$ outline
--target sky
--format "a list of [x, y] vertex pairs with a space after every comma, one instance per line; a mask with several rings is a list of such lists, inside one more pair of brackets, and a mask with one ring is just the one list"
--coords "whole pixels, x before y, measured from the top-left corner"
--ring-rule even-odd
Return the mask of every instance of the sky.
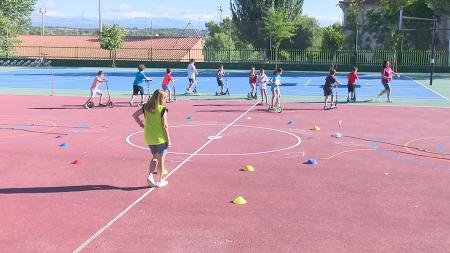
[[[223, 13], [224, 17], [230, 16], [229, 4], [229, 0], [158, 0], [143, 0], [139, 1], [121, 0], [102, 0], [103, 17], [109, 19], [120, 20], [134, 18], [147, 18], [150, 20], [154, 18], [168, 18], [186, 21], [191, 21], [195, 24], [202, 24], [206, 21], [214, 20], [218, 22], [220, 18], [218, 6], [222, 6], [224, 11]], [[80, 20], [83, 15], [87, 19], [96, 20], [98, 16], [98, 0], [37, 0], [36, 8], [42, 7], [47, 9], [46, 16], [57, 18], [68, 18]], [[317, 18], [322, 25], [328, 25], [339, 21], [343, 11], [337, 6], [338, 0], [304, 0], [303, 13]], [[38, 17], [36, 11], [32, 18], [35, 22]]]

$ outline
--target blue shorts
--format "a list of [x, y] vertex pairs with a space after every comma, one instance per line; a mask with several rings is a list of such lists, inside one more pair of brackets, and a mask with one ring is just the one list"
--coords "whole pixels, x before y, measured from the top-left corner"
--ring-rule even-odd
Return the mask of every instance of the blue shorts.
[[390, 83], [388, 83], [390, 82], [386, 83], [382, 81], [382, 83], [385, 89], [390, 91], [391, 90]]
[[168, 144], [167, 142], [162, 144], [156, 145], [149, 145], [150, 150], [153, 155], [159, 155], [164, 156], [168, 154]]
[[166, 86], [163, 85], [162, 88], [163, 91], [168, 92], [169, 90], [169, 86], [168, 85]]
[[279, 90], [279, 86], [277, 85], [272, 85], [271, 87], [271, 91]]

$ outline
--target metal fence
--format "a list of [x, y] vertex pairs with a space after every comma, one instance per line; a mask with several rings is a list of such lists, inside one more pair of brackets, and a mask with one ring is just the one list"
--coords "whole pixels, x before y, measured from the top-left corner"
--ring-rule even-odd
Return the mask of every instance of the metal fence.
[[[192, 58], [199, 62], [222, 63], [275, 63], [276, 59], [279, 64], [303, 64], [326, 65], [336, 64], [347, 65], [357, 65], [376, 66], [380, 65], [383, 60], [391, 60], [395, 66], [428, 66], [431, 61], [431, 55], [430, 51], [388, 51], [384, 50], [362, 51], [340, 51], [335, 54], [334, 52], [325, 50], [296, 50], [292, 49], [275, 51], [276, 50], [260, 49], [249, 50], [240, 49], [230, 50], [213, 48], [195, 49], [165, 49], [143, 48], [122, 48], [117, 51], [117, 60], [136, 61], [159, 61], [186, 62]], [[70, 47], [19, 47], [11, 48], [8, 58], [39, 58], [44, 55], [49, 59], [105, 60], [111, 59], [112, 55], [109, 51], [98, 48]], [[450, 51], [437, 51], [435, 61], [436, 66], [445, 67], [450, 66]]]

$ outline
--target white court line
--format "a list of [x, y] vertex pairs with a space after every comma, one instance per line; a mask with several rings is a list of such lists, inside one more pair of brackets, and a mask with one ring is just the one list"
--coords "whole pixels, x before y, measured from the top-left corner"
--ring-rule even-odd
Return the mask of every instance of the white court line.
[[[300, 145], [302, 141], [300, 137], [292, 133], [278, 129], [261, 127], [256, 126], [240, 125], [234, 125], [234, 127], [239, 127], [259, 129], [268, 130], [272, 131], [286, 134], [294, 137], [297, 141], [295, 144], [288, 147], [282, 148], [266, 151], [255, 152], [241, 153], [207, 153], [197, 154], [197, 156], [251, 156], [267, 154], [279, 152], [289, 150], [294, 148]], [[143, 131], [139, 131], [129, 135], [126, 139], [126, 142], [130, 145], [137, 148], [145, 150], [149, 150], [149, 148], [141, 146], [134, 144], [131, 140], [132, 137], [138, 134], [143, 133]], [[171, 126], [171, 128], [191, 127], [208, 126], [220, 126], [224, 124], [199, 124], [197, 125], [183, 125]], [[169, 152], [169, 154], [182, 155], [189, 155], [192, 153], [173, 152]], [[217, 136], [209, 136], [214, 139], [221, 137]]]
[[305, 85], [306, 88], [307, 86], [311, 81], [311, 78], [310, 80], [309, 78]]
[[427, 89], [437, 95], [443, 98], [448, 101], [449, 101], [449, 99], [441, 94], [424, 85], [418, 82], [412, 78], [408, 76], [404, 76], [407, 78], [417, 84]]
[[[124, 210], [109, 222], [86, 241], [76, 249], [72, 253], [77, 253], [84, 249], [105, 231], [110, 227], [136, 205], [141, 202], [144, 198], [152, 192], [156, 188], [151, 188]], [[164, 180], [168, 178], [177, 171], [185, 164], [200, 152], [207, 146], [215, 140], [209, 139], [208, 141], [188, 157], [168, 174], [164, 179]], [[260, 102], [256, 103], [238, 117], [219, 132], [214, 136], [219, 136], [225, 132], [229, 128], [249, 112]]]

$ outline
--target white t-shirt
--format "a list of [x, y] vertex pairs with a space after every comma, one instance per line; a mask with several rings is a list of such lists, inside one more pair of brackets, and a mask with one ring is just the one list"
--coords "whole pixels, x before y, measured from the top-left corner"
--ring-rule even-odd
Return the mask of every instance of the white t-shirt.
[[188, 78], [191, 79], [195, 79], [197, 74], [198, 74], [197, 70], [194, 64], [195, 63], [191, 63], [190, 65], [189, 63], [187, 70], [188, 74]]
[[269, 80], [268, 76], [265, 74], [258, 74], [257, 77], [257, 82], [259, 85], [263, 84], [267, 84], [267, 83]]
[[94, 79], [92, 84], [91, 87], [92, 90], [97, 90], [99, 85], [104, 82], [104, 79], [98, 76], [97, 75]]

